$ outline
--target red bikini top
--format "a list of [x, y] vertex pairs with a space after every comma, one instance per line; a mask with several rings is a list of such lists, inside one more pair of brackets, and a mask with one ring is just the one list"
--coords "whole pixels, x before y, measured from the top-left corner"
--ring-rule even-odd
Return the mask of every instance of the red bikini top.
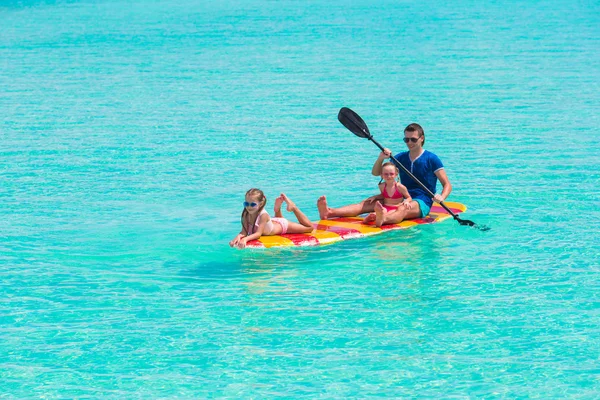
[[389, 196], [389, 195], [386, 189], [386, 185], [384, 182], [384, 185], [382, 189], [381, 188], [381, 192], [384, 198], [389, 199], [399, 199], [404, 197], [398, 190], [396, 183], [394, 186], [394, 190], [395, 190], [392, 196]]

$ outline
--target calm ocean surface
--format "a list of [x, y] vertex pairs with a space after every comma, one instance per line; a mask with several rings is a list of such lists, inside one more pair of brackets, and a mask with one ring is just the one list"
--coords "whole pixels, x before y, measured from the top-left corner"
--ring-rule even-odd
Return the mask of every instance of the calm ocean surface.
[[[429, 4], [410, 1], [349, 2], [316, 0], [302, 1], [32, 1], [2, 0], [0, 4], [0, 398], [367, 398], [598, 398], [600, 394], [600, 171], [598, 157], [600, 150], [600, 3], [591, 1], [442, 1]], [[371, 143], [357, 138], [338, 124], [337, 111], [345, 105], [363, 116], [375, 138], [385, 146], [402, 151], [402, 128], [412, 121], [425, 126], [426, 148], [440, 155], [455, 189], [450, 198], [470, 207], [464, 218], [493, 227], [485, 233], [451, 221], [323, 247], [291, 250], [241, 251], [228, 248], [228, 241], [238, 232], [244, 192], [253, 186], [265, 190], [271, 211], [274, 197], [284, 191], [313, 219], [317, 219], [316, 199], [324, 193], [335, 207], [375, 194], [377, 181], [369, 172], [379, 150]]]

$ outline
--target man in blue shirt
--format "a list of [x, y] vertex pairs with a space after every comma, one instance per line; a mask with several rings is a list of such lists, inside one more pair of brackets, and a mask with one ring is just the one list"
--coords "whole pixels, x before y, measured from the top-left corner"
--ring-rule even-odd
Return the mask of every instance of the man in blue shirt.
[[[441, 161], [435, 154], [423, 149], [425, 138], [423, 128], [419, 125], [414, 123], [407, 126], [404, 131], [404, 140], [409, 150], [398, 154], [394, 157], [422, 183], [433, 193], [435, 193], [438, 179], [443, 187], [441, 194], [437, 194], [432, 198], [413, 180], [400, 168], [400, 175], [401, 183], [406, 186], [413, 201], [404, 203], [395, 210], [387, 211], [379, 201], [364, 200], [359, 203], [337, 208], [329, 208], [325, 196], [321, 196], [317, 203], [321, 220], [336, 217], [347, 217], [375, 211], [376, 217], [376, 226], [398, 223], [406, 219], [422, 218], [428, 214], [433, 201], [439, 202], [445, 200], [451, 192], [452, 188]], [[385, 159], [390, 157], [391, 153], [390, 149], [383, 149], [373, 166], [372, 171], [373, 176], [380, 176], [382, 163]]]

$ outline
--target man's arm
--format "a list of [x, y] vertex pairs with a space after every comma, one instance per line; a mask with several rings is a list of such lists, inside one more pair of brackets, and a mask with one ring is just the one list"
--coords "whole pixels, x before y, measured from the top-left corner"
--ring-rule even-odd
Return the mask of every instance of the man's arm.
[[436, 171], [435, 174], [438, 179], [442, 185], [443, 189], [441, 194], [435, 194], [434, 200], [438, 203], [445, 200], [450, 194], [452, 190], [452, 186], [450, 182], [444, 169], [443, 168]]
[[383, 161], [391, 156], [391, 152], [387, 147], [384, 151], [380, 153], [372, 168], [372, 175], [375, 176], [379, 176], [381, 175], [382, 165]]

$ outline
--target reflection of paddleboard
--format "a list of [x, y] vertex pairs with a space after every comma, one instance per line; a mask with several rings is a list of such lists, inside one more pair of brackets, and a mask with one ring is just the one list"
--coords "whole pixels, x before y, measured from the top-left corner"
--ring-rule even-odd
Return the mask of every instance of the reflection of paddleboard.
[[[328, 220], [321, 220], [317, 223], [313, 224], [315, 228], [312, 233], [304, 234], [289, 234], [270, 236], [263, 236], [257, 240], [252, 240], [247, 243], [247, 247], [252, 248], [286, 247], [301, 246], [316, 246], [328, 244], [344, 240], [375, 235], [389, 230], [404, 229], [417, 225], [436, 223], [452, 217], [445, 209], [439, 205], [434, 203], [428, 216], [422, 218], [404, 221], [398, 224], [387, 225], [377, 228], [374, 223], [368, 224], [363, 224], [363, 217], [356, 217], [336, 218]], [[444, 202], [445, 205], [452, 210], [455, 214], [459, 214], [467, 209], [465, 205], [453, 202]]]

